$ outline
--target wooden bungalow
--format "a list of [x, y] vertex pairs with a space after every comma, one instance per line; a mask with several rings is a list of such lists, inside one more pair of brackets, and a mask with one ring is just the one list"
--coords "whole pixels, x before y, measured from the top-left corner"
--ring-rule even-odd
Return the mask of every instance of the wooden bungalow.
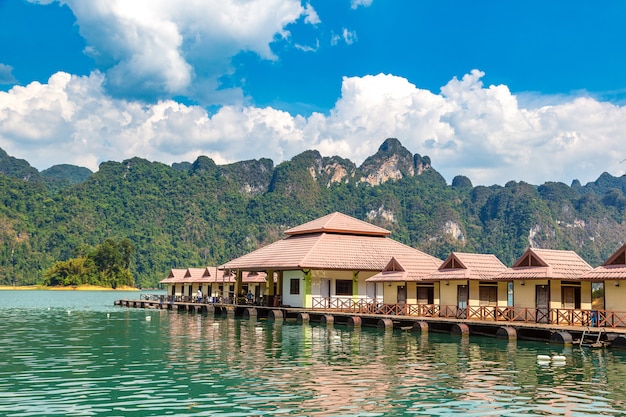
[[184, 279], [187, 269], [179, 269], [175, 268], [171, 269], [167, 277], [159, 282], [161, 285], [165, 285], [168, 297], [172, 297], [181, 296], [184, 291]]
[[440, 291], [440, 315], [445, 317], [493, 319], [497, 313], [499, 307], [506, 307], [508, 302], [508, 291], [506, 283], [495, 281], [495, 277], [508, 269], [495, 255], [457, 252], [452, 252], [437, 271], [430, 275], [430, 279], [437, 284]]
[[[175, 300], [188, 301], [221, 302], [235, 302], [235, 287], [236, 279], [234, 274], [229, 271], [221, 270], [214, 266], [213, 267], [178, 269], [172, 269], [168, 277], [159, 283], [166, 285], [166, 291], [169, 297], [174, 297]], [[264, 296], [266, 277], [264, 273], [253, 271], [242, 274], [242, 283], [240, 296], [247, 302], [258, 300]], [[199, 288], [202, 294], [202, 300], [197, 300], [197, 292]]]
[[[272, 275], [276, 272], [278, 282], [275, 293], [271, 286], [267, 288], [268, 304], [308, 308], [349, 308], [355, 305], [370, 305], [383, 302], [383, 283], [367, 282], [367, 279], [382, 271], [393, 257], [404, 262], [419, 262], [424, 264], [424, 268], [432, 272], [441, 264], [440, 260], [389, 238], [390, 231], [341, 213], [336, 212], [285, 231], [287, 237], [220, 266], [220, 269], [236, 271], [239, 278], [241, 271], [257, 271]], [[406, 289], [396, 284], [396, 297], [406, 297]]]
[[528, 248], [512, 267], [495, 277], [496, 280], [507, 281], [510, 295], [509, 305], [513, 306], [511, 313], [514, 320], [534, 321], [540, 323], [583, 324], [586, 320], [581, 310], [591, 310], [591, 282], [580, 280], [583, 275], [593, 268], [573, 251]]
[[595, 314], [600, 314], [600, 322], [603, 317], [607, 320], [611, 320], [611, 325], [615, 325], [614, 321], [619, 321], [622, 326], [626, 326], [626, 318], [623, 317], [626, 310], [626, 306], [623, 304], [626, 299], [626, 243], [615, 252], [600, 266], [584, 274], [579, 278], [584, 282], [591, 282], [591, 307]]
[[368, 279], [367, 282], [379, 282], [386, 283], [384, 300], [385, 306], [383, 310], [387, 312], [394, 312], [388, 305], [397, 303], [402, 306], [404, 299], [397, 298], [394, 284], [398, 288], [407, 288], [407, 298], [408, 308], [398, 309], [404, 313], [428, 317], [435, 316], [465, 318], [468, 312], [468, 306], [472, 307], [506, 305], [506, 295], [498, 299], [498, 293], [506, 294], [506, 287], [502, 284], [502, 289], [498, 292], [498, 282], [491, 280], [494, 276], [506, 270], [506, 266], [493, 255], [454, 252], [434, 271], [426, 264], [416, 259], [404, 259], [400, 261], [394, 257], [382, 272]]
[[[420, 314], [427, 315], [428, 306], [438, 303], [439, 290], [435, 291], [435, 285], [430, 279], [431, 274], [436, 270], [432, 258], [422, 256], [418, 257], [408, 253], [394, 255], [381, 272], [367, 279], [366, 282], [376, 284], [378, 292], [383, 294], [382, 305], [378, 310], [387, 314]], [[414, 309], [417, 305], [424, 306], [425, 311], [419, 312]], [[441, 261], [437, 258], [435, 264], [441, 265]]]

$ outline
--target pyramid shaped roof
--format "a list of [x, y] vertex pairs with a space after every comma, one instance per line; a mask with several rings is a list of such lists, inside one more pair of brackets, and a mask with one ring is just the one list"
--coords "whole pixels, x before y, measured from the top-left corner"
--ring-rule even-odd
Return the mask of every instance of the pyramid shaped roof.
[[573, 251], [530, 248], [515, 262], [513, 266], [497, 276], [496, 279], [508, 280], [517, 279], [546, 279], [553, 278], [558, 279], [575, 280], [580, 278], [584, 274], [593, 268]]
[[388, 236], [391, 232], [385, 229], [352, 217], [339, 212], [335, 212], [287, 230], [285, 232], [286, 235], [295, 235], [315, 233], [335, 233], [361, 235], [376, 236]]
[[[346, 215], [333, 213], [333, 214], [291, 229], [287, 237], [271, 244], [228, 262], [219, 269], [239, 269], [251, 271], [308, 269], [382, 271], [393, 256], [403, 263], [422, 262], [434, 271], [442, 262], [438, 259], [387, 237], [388, 231], [355, 219], [351, 220]], [[409, 261], [413, 257], [416, 261]], [[360, 226], [360, 231], [355, 232]]]

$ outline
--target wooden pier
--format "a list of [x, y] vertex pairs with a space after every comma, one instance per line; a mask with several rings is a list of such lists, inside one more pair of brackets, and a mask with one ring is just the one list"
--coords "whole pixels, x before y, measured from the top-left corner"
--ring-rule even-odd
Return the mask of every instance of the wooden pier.
[[[368, 314], [286, 307], [274, 307], [240, 304], [206, 303], [171, 301], [148, 299], [131, 300], [123, 299], [114, 302], [115, 306], [146, 309], [162, 309], [199, 314], [225, 315], [235, 317], [274, 320], [292, 320], [300, 323], [315, 322], [329, 325], [338, 324], [350, 327], [374, 327], [384, 330], [398, 329], [403, 331], [448, 333], [461, 336], [477, 335], [512, 340], [534, 340], [566, 345], [577, 344], [581, 346], [626, 348], [626, 328], [603, 328], [520, 322], [500, 322], [400, 315]], [[598, 334], [601, 332], [601, 337], [592, 345], [585, 344], [585, 336], [591, 333]]]

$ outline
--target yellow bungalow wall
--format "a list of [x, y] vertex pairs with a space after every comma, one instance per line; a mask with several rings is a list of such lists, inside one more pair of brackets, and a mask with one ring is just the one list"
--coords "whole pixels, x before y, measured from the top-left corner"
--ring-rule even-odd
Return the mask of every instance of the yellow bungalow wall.
[[[513, 289], [514, 307], [521, 308], [530, 308], [528, 309], [536, 308], [536, 285], [547, 285], [549, 280], [526, 280], [522, 281], [518, 280], [513, 280]], [[552, 300], [552, 294], [550, 296]]]
[[508, 306], [508, 299], [509, 301], [508, 292], [508, 282], [504, 281], [499, 281], [498, 283], [497, 296], [497, 305], [500, 307], [504, 307]]
[[[626, 281], [604, 281], [605, 301], [605, 310], [610, 311], [617, 311], [622, 312], [626, 311], [626, 306], [624, 300], [626, 300]], [[614, 285], [619, 282], [618, 286]]]
[[468, 281], [458, 281], [453, 280], [449, 281], [443, 281], [440, 285], [440, 305], [457, 305], [457, 297], [458, 285], [465, 285]]

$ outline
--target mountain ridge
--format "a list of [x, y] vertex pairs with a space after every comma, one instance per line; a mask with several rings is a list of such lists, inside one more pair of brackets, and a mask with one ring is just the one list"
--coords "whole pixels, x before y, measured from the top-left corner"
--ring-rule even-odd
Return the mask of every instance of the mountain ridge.
[[168, 165], [136, 157], [120, 162], [104, 162], [94, 174], [77, 167], [62, 166], [58, 172], [39, 173], [24, 160], [17, 160], [0, 151], [0, 196], [4, 203], [0, 208], [0, 284], [38, 282], [43, 273], [54, 261], [69, 259], [86, 246], [94, 247], [108, 238], [129, 238], [137, 249], [131, 269], [139, 286], [154, 286], [170, 268], [219, 264], [284, 237], [283, 230], [335, 211], [339, 211], [388, 229], [394, 239], [441, 258], [453, 251], [493, 253], [508, 265], [529, 246], [574, 250], [590, 263], [598, 265], [622, 243], [626, 234], [624, 219], [626, 208], [626, 176], [616, 178], [604, 172], [598, 179], [583, 186], [575, 179], [570, 186], [555, 181], [536, 185], [512, 181], [504, 185], [473, 186], [469, 178], [459, 175], [449, 185], [432, 165], [429, 157], [411, 153], [396, 138], [389, 138], [359, 166], [338, 156], [323, 157], [316, 151], [306, 151], [275, 166], [273, 161], [264, 158], [220, 165], [204, 155], [191, 162]]

